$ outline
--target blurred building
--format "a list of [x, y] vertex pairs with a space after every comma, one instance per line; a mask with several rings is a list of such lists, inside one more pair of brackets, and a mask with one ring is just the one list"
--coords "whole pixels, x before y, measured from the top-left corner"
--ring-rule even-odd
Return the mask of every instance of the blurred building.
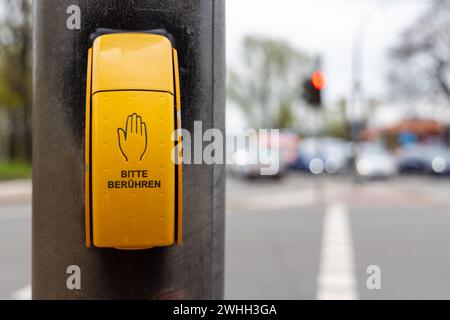
[[436, 120], [430, 119], [419, 119], [408, 119], [402, 120], [391, 125], [379, 128], [369, 128], [363, 131], [361, 135], [362, 140], [367, 141], [373, 141], [379, 139], [381, 139], [386, 142], [389, 146], [394, 147], [402, 145], [417, 143], [440, 142], [449, 143], [449, 126], [442, 123]]

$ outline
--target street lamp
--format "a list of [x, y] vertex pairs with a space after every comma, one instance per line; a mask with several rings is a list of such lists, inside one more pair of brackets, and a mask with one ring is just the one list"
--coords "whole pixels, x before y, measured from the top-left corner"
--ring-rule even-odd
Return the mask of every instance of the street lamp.
[[363, 93], [362, 84], [363, 62], [364, 44], [364, 40], [367, 34], [368, 28], [373, 18], [379, 15], [379, 8], [376, 7], [362, 16], [357, 25], [353, 41], [352, 62], [352, 85], [351, 106], [350, 111], [347, 117], [350, 124], [352, 146], [351, 153], [351, 164], [354, 175], [356, 178], [356, 145], [359, 140], [359, 135], [362, 119], [362, 91]]

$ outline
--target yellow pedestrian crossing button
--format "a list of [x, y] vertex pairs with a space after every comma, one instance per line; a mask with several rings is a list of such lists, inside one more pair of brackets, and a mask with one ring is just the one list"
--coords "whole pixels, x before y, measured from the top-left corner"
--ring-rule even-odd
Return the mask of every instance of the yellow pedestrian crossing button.
[[181, 128], [179, 76], [177, 52], [170, 38], [160, 32], [104, 32], [96, 35], [88, 54], [85, 155], [86, 166], [85, 189], [86, 247], [115, 248], [132, 250], [180, 244], [182, 235], [182, 188], [181, 135], [175, 131]]

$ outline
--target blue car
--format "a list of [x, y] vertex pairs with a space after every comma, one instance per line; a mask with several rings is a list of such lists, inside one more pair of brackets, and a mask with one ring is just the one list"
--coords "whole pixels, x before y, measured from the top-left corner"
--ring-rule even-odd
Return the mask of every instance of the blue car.
[[441, 144], [434, 144], [430, 145], [422, 144], [416, 144], [414, 145], [410, 145], [405, 147], [400, 150], [397, 160], [398, 168], [399, 172], [404, 173], [421, 173], [437, 175], [450, 175], [450, 149]]
[[344, 171], [346, 169], [350, 153], [349, 143], [342, 139], [330, 137], [324, 137], [322, 138], [307, 138], [300, 142], [299, 147], [298, 156], [295, 165], [295, 169], [306, 171], [315, 174], [327, 173], [334, 174]]

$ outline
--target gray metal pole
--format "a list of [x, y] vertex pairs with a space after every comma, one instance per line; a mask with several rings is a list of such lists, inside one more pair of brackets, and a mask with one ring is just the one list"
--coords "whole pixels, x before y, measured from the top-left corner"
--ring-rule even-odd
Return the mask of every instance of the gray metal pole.
[[350, 115], [347, 115], [350, 122], [350, 137], [352, 142], [351, 155], [351, 167], [354, 181], [358, 181], [358, 177], [356, 160], [357, 154], [357, 144], [360, 142], [361, 126], [363, 122], [363, 117], [357, 114], [362, 112], [360, 109], [364, 103], [362, 98], [363, 92], [362, 84], [363, 64], [364, 41], [367, 33], [369, 24], [374, 13], [373, 10], [363, 16], [357, 25], [353, 41], [352, 56], [352, 92], [350, 104]]
[[[175, 36], [180, 60], [184, 127], [193, 133], [194, 121], [202, 121], [204, 130], [212, 127], [224, 130], [224, 75], [225, 71], [224, 42], [224, 1], [220, 0], [102, 0], [34, 0], [34, 105], [33, 124], [34, 128], [33, 219], [33, 265], [32, 278], [33, 298], [38, 299], [218, 299], [223, 298], [224, 212], [224, 167], [220, 165], [187, 165], [184, 169], [184, 244], [179, 247], [159, 248], [141, 251], [126, 251], [85, 248], [84, 215], [84, 128], [87, 57], [89, 35], [99, 27], [130, 30], [166, 29]], [[69, 290], [66, 284], [68, 277], [67, 268], [72, 265], [79, 266], [81, 271], [81, 290]], [[81, 29], [67, 29], [68, 9], [72, 4], [81, 8]]]

